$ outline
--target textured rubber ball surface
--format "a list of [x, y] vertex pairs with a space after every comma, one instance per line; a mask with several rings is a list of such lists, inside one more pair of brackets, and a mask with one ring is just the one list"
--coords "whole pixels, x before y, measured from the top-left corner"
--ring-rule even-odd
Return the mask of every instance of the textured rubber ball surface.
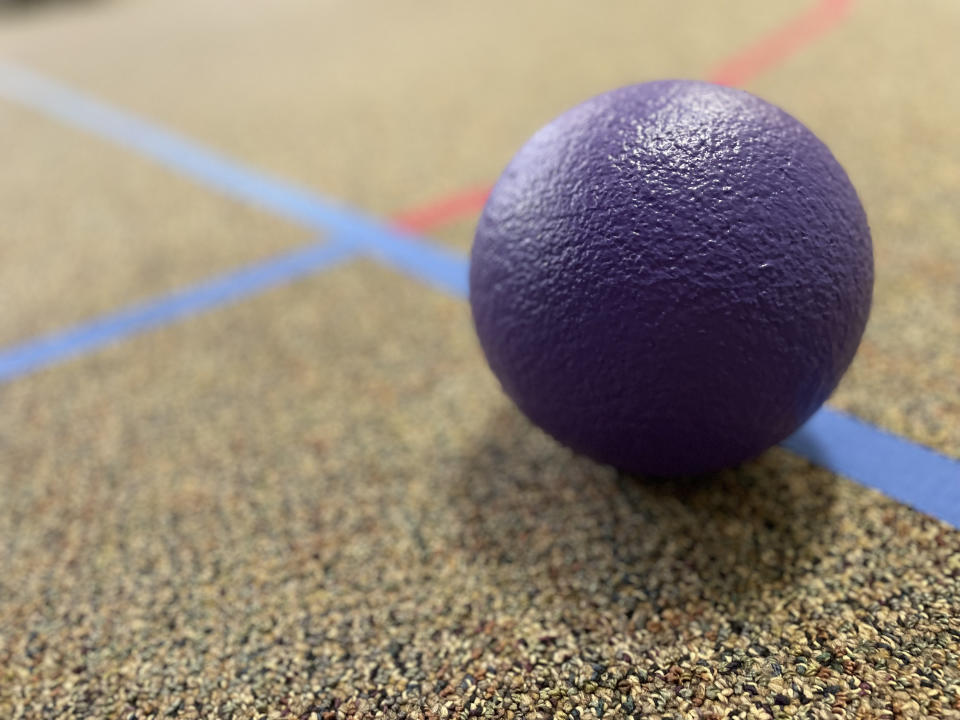
[[472, 251], [470, 297], [477, 332], [490, 366], [505, 390], [530, 419], [572, 449], [630, 472], [660, 475], [696, 474], [740, 463], [790, 435], [825, 401], [852, 360], [867, 321], [873, 286], [872, 246], [866, 216], [847, 175], [824, 144], [786, 112], [744, 91], [699, 82], [663, 81], [625, 87], [585, 101], [539, 130], [512, 160], [497, 183], [479, 221]]

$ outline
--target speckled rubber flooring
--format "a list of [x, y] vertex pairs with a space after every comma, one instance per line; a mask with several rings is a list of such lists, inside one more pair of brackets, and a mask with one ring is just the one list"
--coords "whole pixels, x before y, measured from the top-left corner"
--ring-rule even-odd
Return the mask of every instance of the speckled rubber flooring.
[[[777, 448], [738, 469], [690, 482], [629, 478], [570, 453], [529, 425], [501, 394], [476, 345], [466, 304], [369, 260], [354, 260], [226, 307], [183, 320], [0, 385], [0, 718], [789, 718], [960, 718], [960, 531]], [[251, 165], [384, 216], [493, 179], [515, 149], [543, 122], [584, 97], [626, 82], [669, 76], [697, 77], [809, 8], [811, 3], [612, 3], [602, 12], [582, 2], [453, 4], [108, 0], [0, 8], [0, 60], [10, 60], [158, 122]], [[954, 458], [960, 457], [960, 88], [960, 4], [947, 0], [908, 5], [862, 1], [826, 30], [745, 85], [803, 119], [832, 147], [860, 190], [873, 227], [878, 262], [875, 307], [860, 354], [830, 404]], [[0, 100], [0, 345], [14, 343], [315, 240], [308, 231], [210, 192], [137, 155]], [[436, 242], [466, 250], [473, 218], [464, 217], [433, 232]]]

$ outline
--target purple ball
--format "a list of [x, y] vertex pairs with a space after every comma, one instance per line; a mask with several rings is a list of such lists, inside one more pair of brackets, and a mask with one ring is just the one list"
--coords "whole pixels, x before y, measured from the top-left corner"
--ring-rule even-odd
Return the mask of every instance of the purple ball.
[[659, 475], [697, 474], [740, 463], [787, 437], [823, 404], [852, 360], [868, 319], [873, 283], [872, 243], [865, 213], [846, 174], [826, 146], [792, 116], [747, 92], [702, 82], [662, 81], [624, 87], [587, 100], [540, 129], [514, 157], [497, 183], [479, 221], [472, 251], [470, 297], [477, 332], [490, 366], [506, 392], [532, 421], [572, 449], [629, 472]]

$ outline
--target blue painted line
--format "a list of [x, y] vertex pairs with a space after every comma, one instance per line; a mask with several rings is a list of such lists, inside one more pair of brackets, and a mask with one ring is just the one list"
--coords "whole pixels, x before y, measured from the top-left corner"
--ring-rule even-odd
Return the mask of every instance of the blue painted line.
[[956, 527], [960, 527], [960, 461], [940, 454], [928, 448], [876, 427], [847, 414], [825, 407], [820, 410], [798, 431], [782, 443], [784, 447], [834, 472], [846, 476]]
[[210, 279], [199, 284], [164, 295], [58, 332], [36, 338], [0, 351], [0, 384], [52, 364], [102, 347], [122, 339], [237, 300], [327, 268], [357, 255], [356, 249], [350, 242], [313, 245]]
[[[108, 140], [127, 147], [224, 194], [338, 238], [338, 244], [308, 248], [67, 330], [0, 352], [0, 381], [119, 339], [321, 269], [360, 250], [459, 298], [467, 297], [467, 260], [462, 254], [433, 246], [408, 234], [389, 227], [295, 185], [252, 170], [166, 130], [105, 105], [22, 68], [0, 63], [0, 97], [23, 104]], [[782, 445], [830, 470], [849, 477], [960, 528], [960, 462], [834, 410], [824, 407]]]
[[467, 288], [466, 266], [460, 253], [425, 242], [410, 234], [377, 221], [298, 186], [251, 169], [165, 129], [65, 87], [31, 71], [6, 63], [0, 63], [0, 97], [36, 110], [116, 144], [124, 146], [233, 199], [268, 210], [281, 217], [338, 238], [357, 243], [363, 251], [439, 289], [465, 295]]

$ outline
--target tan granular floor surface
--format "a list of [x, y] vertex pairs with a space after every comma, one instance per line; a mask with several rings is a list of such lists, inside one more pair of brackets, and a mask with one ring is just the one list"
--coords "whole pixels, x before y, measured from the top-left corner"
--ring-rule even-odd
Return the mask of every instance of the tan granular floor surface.
[[[0, 386], [0, 718], [701, 718], [960, 717], [960, 532], [777, 448], [743, 467], [695, 482], [632, 479], [573, 455], [529, 425], [501, 394], [475, 343], [467, 305], [367, 260], [357, 260], [224, 308], [138, 336]], [[247, 3], [144, 0], [0, 7], [0, 60], [10, 60], [164, 125], [249, 164], [382, 216], [491, 179], [530, 133], [566, 107], [612, 86], [663, 76], [703, 77], [721, 61], [808, 8], [808, 3], [505, 3]], [[876, 303], [862, 350], [831, 404], [953, 457], [960, 457], [960, 176], [960, 4], [947, 0], [918, 4], [858, 2], [843, 21], [746, 85], [804, 120], [832, 147], [860, 190], [873, 227], [877, 257]], [[0, 344], [8, 345], [315, 240], [308, 231], [223, 198], [136, 155], [15, 105], [0, 102]], [[437, 241], [466, 250], [473, 225], [467, 217], [437, 231]]]

